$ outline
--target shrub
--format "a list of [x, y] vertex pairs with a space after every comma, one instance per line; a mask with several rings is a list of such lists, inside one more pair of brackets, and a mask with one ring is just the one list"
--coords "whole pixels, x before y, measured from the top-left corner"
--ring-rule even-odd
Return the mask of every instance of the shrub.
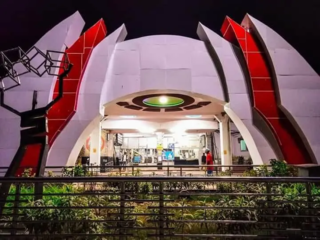
[[277, 177], [293, 177], [297, 176], [297, 170], [295, 167], [291, 166], [289, 166], [284, 160], [280, 160], [272, 159], [270, 161], [271, 168], [270, 176]]

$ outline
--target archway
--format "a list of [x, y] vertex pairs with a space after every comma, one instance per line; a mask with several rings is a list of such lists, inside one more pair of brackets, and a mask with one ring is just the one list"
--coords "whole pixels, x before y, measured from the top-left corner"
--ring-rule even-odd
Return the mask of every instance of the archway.
[[[105, 116], [105, 108], [129, 98], [133, 99], [142, 95], [157, 94], [182, 94], [186, 96], [203, 99], [220, 106], [220, 112], [226, 112], [238, 129], [247, 143], [249, 151], [255, 164], [262, 164], [264, 159], [274, 154], [259, 131], [253, 125], [250, 113], [249, 97], [247, 93], [241, 93], [241, 99], [238, 103], [244, 109], [240, 115], [236, 105], [237, 100], [232, 97], [228, 104], [228, 91], [225, 86], [230, 86], [221, 77], [205, 43], [201, 41], [178, 36], [151, 36], [122, 42], [126, 34], [124, 25], [112, 34], [102, 41], [94, 50], [92, 54], [80, 88], [77, 112], [53, 145], [49, 155], [48, 165], [64, 165], [76, 158], [86, 138]], [[239, 73], [237, 81], [245, 81], [236, 58], [232, 59], [233, 70]], [[257, 146], [259, 142], [259, 148], [269, 149], [263, 158]]]
[[[247, 145], [250, 155], [256, 164], [262, 164], [262, 161], [258, 162], [261, 158], [254, 141], [250, 133], [237, 115], [228, 108], [227, 103], [211, 97], [196, 93], [186, 92], [174, 90], [158, 91], [160, 90], [149, 90], [128, 95], [108, 103], [104, 105], [104, 115], [98, 115], [88, 124], [78, 138], [75, 144], [71, 150], [66, 163], [60, 163], [64, 165], [73, 166], [79, 154], [89, 135], [102, 125], [104, 129], [131, 130], [137, 130], [138, 133], [141, 129], [141, 123], [145, 128], [152, 129], [152, 132], [160, 131], [165, 132], [171, 132], [178, 126], [179, 130], [190, 133], [197, 132], [212, 132], [222, 126], [220, 122], [214, 120], [221, 117], [222, 112], [228, 113], [231, 121], [240, 132]], [[176, 111], [176, 107], [165, 112], [166, 108], [161, 108], [161, 111], [153, 111], [157, 108], [148, 109], [147, 105], [144, 109], [139, 109], [138, 106], [133, 104], [133, 100], [141, 97], [150, 96], [152, 93], [161, 96], [167, 96], [179, 94], [181, 96], [187, 96], [193, 99], [192, 103], [187, 105], [182, 105], [182, 110]], [[134, 116], [134, 119], [125, 119], [124, 116]], [[219, 154], [226, 154], [220, 149]], [[227, 154], [233, 154], [231, 152]]]

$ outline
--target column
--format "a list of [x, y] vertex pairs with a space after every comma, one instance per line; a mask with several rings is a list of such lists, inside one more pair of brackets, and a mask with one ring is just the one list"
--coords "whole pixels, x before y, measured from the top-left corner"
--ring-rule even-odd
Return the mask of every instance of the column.
[[[232, 165], [232, 157], [230, 141], [230, 134], [231, 134], [229, 126], [229, 118], [226, 114], [218, 117], [219, 122], [220, 136], [220, 141], [221, 161], [221, 165]], [[227, 167], [222, 167], [223, 172], [224, 171], [230, 169]]]
[[163, 142], [163, 135], [165, 135], [161, 132], [158, 132], [156, 133], [157, 137], [157, 157], [158, 157], [157, 161], [159, 164], [160, 160], [162, 163], [162, 158]]
[[99, 123], [96, 128], [93, 131], [90, 136], [90, 164], [97, 165], [97, 166], [100, 165], [101, 147], [101, 126]]

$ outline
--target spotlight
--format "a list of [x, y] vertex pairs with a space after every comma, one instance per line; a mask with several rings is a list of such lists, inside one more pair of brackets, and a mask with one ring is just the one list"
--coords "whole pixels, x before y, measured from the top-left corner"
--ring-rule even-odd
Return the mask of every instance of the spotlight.
[[159, 98], [159, 102], [162, 104], [166, 104], [168, 102], [168, 98], [166, 96], [162, 96]]

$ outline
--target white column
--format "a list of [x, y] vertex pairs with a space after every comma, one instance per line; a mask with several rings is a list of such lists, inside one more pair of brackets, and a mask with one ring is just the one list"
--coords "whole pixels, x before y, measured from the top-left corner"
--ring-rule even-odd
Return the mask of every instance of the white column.
[[161, 132], [157, 132], [159, 133], [156, 133], [157, 137], [157, 152], [158, 162], [161, 161], [162, 161], [162, 157], [163, 141], [163, 135], [165, 135]]
[[96, 128], [93, 131], [90, 136], [90, 164], [99, 165], [100, 165], [101, 147], [101, 126], [99, 123]]
[[[220, 136], [220, 140], [221, 160], [221, 165], [232, 165], [232, 157], [230, 139], [230, 134], [231, 134], [229, 126], [229, 119], [227, 115], [225, 113], [225, 115], [217, 117], [219, 121]], [[226, 168], [222, 168], [223, 171], [230, 169], [227, 166]]]

